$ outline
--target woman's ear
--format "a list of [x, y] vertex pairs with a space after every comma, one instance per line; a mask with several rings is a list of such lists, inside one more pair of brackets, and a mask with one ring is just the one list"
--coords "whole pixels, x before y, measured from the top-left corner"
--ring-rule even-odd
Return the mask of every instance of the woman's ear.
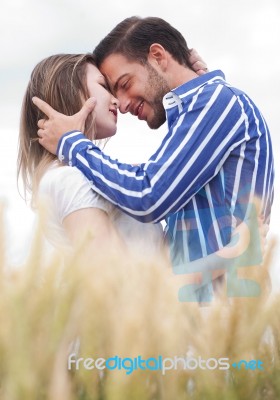
[[168, 54], [166, 50], [165, 50], [163, 46], [157, 43], [153, 43], [150, 47], [148, 57], [148, 62], [155, 67], [160, 67], [161, 70], [164, 71], [166, 70], [168, 62]]

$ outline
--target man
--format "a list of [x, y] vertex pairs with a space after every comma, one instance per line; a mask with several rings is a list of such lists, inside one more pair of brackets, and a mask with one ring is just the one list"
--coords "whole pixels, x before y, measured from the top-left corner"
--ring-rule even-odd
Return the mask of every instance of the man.
[[[141, 120], [145, 120], [151, 129], [156, 129], [167, 120], [168, 131], [161, 145], [147, 163], [137, 166], [121, 164], [105, 155], [79, 132], [87, 115], [94, 107], [89, 100], [79, 114], [66, 118], [35, 99], [35, 103], [49, 117], [48, 121], [42, 120], [38, 122], [40, 143], [52, 152], [56, 151], [60, 160], [77, 167], [87, 176], [95, 190], [138, 220], [146, 222], [156, 222], [166, 219], [167, 233], [174, 270], [180, 272], [188, 262], [204, 258], [224, 248], [231, 240], [233, 231], [241, 222], [250, 220], [254, 196], [261, 200], [260, 212], [265, 222], [269, 222], [272, 202], [274, 177], [272, 148], [268, 127], [259, 110], [245, 93], [229, 85], [220, 70], [200, 76], [191, 68], [190, 53], [185, 40], [179, 32], [164, 20], [151, 17], [145, 18], [131, 17], [118, 24], [101, 42], [94, 51], [98, 66], [106, 77], [111, 90], [119, 99], [121, 113], [130, 112]], [[203, 290], [198, 296], [198, 300], [209, 299], [211, 287], [207, 284], [207, 291]], [[58, 140], [61, 134], [75, 129], [61, 138], [57, 149]]]

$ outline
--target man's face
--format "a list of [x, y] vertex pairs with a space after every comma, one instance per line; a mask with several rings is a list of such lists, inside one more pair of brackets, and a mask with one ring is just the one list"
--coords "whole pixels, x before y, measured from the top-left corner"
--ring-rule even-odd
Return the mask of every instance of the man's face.
[[129, 112], [133, 115], [137, 116], [139, 120], [145, 120], [151, 129], [157, 129], [166, 121], [165, 111], [162, 104], [163, 96], [170, 91], [170, 89], [165, 79], [149, 64], [144, 66], [136, 62], [132, 62], [122, 55], [118, 54], [112, 54], [105, 59], [101, 65], [100, 69], [107, 79], [113, 94], [117, 97], [120, 102], [120, 111], [123, 113]]

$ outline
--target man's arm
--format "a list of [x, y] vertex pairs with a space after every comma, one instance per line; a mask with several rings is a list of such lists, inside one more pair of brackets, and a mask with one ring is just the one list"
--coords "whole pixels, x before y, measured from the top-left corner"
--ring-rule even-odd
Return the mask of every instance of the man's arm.
[[77, 167], [83, 172], [92, 183], [92, 188], [110, 201], [117, 205], [137, 219], [146, 222], [157, 222], [163, 219], [168, 213], [178, 211], [203, 187], [216, 175], [229, 151], [246, 139], [242, 133], [237, 136], [236, 132], [240, 132], [239, 128], [245, 121], [239, 104], [236, 98], [229, 89], [221, 85], [216, 85], [215, 89], [207, 87], [200, 92], [195, 105], [185, 113], [181, 114], [157, 151], [146, 164], [139, 166], [133, 166], [119, 162], [102, 153], [100, 149], [78, 132], [69, 133], [62, 137], [59, 144], [58, 153], [60, 160]]

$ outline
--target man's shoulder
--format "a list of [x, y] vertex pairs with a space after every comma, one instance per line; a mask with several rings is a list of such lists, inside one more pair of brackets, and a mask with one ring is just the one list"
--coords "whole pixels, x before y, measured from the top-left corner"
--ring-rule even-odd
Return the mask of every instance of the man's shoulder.
[[223, 95], [223, 94], [228, 92], [232, 94], [231, 86], [227, 82], [224, 74], [221, 70], [217, 70], [205, 74], [189, 81], [177, 88], [173, 91], [184, 103], [193, 102], [193, 99], [197, 97], [207, 97], [211, 96], [218, 88], [219, 94]]

